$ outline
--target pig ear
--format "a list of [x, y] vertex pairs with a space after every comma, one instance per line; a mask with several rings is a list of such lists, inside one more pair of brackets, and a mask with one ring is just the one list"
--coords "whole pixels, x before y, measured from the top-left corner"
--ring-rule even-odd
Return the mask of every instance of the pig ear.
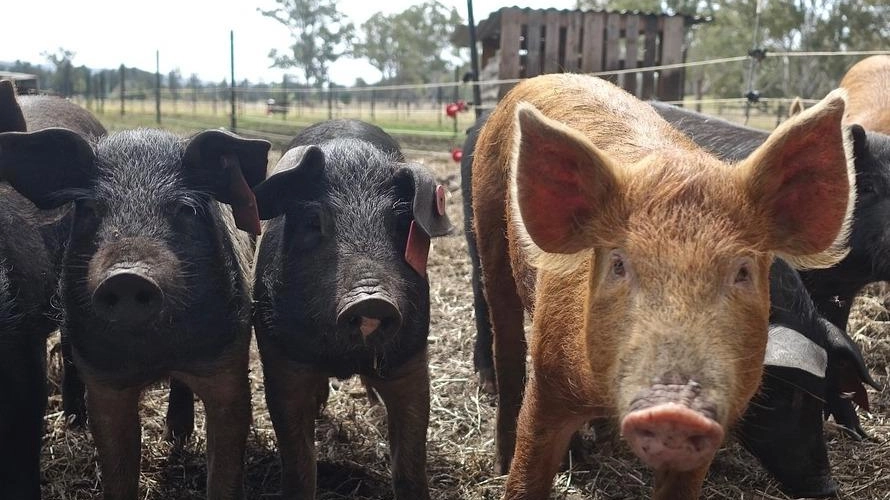
[[409, 163], [397, 170], [395, 174], [397, 183], [403, 181], [410, 186], [413, 193], [412, 208], [414, 219], [423, 231], [430, 237], [444, 236], [450, 234], [455, 229], [446, 213], [445, 187], [438, 184], [430, 171], [422, 165]]
[[231, 206], [237, 227], [253, 234], [260, 234], [260, 227], [254, 196], [251, 188], [265, 179], [268, 154], [271, 145], [268, 141], [242, 138], [236, 135], [218, 130], [207, 130], [196, 135], [188, 142], [182, 159], [186, 174], [192, 184], [207, 190], [218, 200]]
[[775, 252], [797, 267], [829, 267], [847, 255], [846, 243], [855, 202], [855, 182], [852, 145], [848, 129], [842, 128], [841, 121], [844, 112], [845, 92], [837, 89], [816, 105], [780, 125], [757, 150], [748, 157], [735, 172], [740, 175], [754, 206], [766, 215], [766, 250]]
[[[517, 213], [521, 216], [520, 234], [523, 228], [527, 234], [525, 245], [534, 254], [539, 267], [572, 267], [575, 262], [573, 258], [541, 255], [540, 251], [550, 254], [575, 254], [603, 243], [595, 240], [595, 236], [613, 227], [622, 191], [620, 172], [612, 158], [598, 149], [580, 132], [545, 116], [533, 106], [520, 102], [517, 106], [513, 158], [511, 164], [511, 186], [514, 220]], [[553, 265], [546, 264], [548, 260], [554, 260]]]
[[[854, 380], [868, 385], [878, 391], [882, 391], [882, 386], [873, 379], [866, 365], [859, 346], [842, 330], [824, 318], [818, 318], [827, 333], [827, 347], [829, 356], [832, 360], [847, 361], [843, 365], [849, 372], [842, 375], [842, 380]], [[846, 392], [854, 392], [855, 388], [849, 391], [842, 388]]]
[[19, 192], [34, 203], [38, 208], [45, 209], [56, 208], [76, 198], [84, 190], [90, 188], [97, 174], [93, 149], [86, 140], [73, 131], [60, 128], [49, 128], [34, 132], [12, 132], [0, 133], [0, 179], [7, 181]]
[[325, 160], [322, 150], [313, 145], [294, 147], [286, 152], [278, 162], [272, 175], [255, 187], [254, 191], [259, 211], [259, 217], [263, 220], [272, 219], [284, 213], [289, 200], [301, 197], [301, 191], [312, 186], [323, 171]]
[[16, 99], [15, 87], [11, 81], [3, 79], [0, 83], [0, 132], [22, 132], [26, 131], [26, 123], [20, 107]]

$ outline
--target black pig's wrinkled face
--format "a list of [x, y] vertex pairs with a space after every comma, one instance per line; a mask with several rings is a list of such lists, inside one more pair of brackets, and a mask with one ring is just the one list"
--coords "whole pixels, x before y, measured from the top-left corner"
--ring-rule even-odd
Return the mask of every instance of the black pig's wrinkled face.
[[[72, 290], [83, 302], [91, 302], [95, 315], [112, 322], [135, 323], [163, 321], [174, 311], [182, 309], [190, 298], [187, 292], [187, 278], [212, 264], [206, 261], [214, 255], [213, 248], [217, 242], [214, 212], [218, 210], [210, 195], [188, 187], [183, 177], [181, 160], [184, 150], [182, 143], [169, 135], [150, 131], [141, 131], [133, 134], [112, 136], [97, 146], [98, 175], [92, 188], [87, 190], [76, 200], [75, 217], [68, 257], [69, 266], [83, 285]], [[81, 276], [79, 270], [85, 270], [87, 275]]]
[[[256, 294], [258, 323], [272, 328], [292, 360], [310, 363], [324, 363], [337, 373], [345, 375], [372, 365], [380, 373], [423, 348], [429, 329], [429, 293], [424, 266], [430, 237], [448, 233], [450, 224], [441, 212], [426, 219], [417, 216], [418, 192], [433, 193], [437, 190], [432, 176], [420, 166], [409, 164], [363, 140], [342, 138], [314, 146], [302, 146], [288, 151], [273, 174], [256, 189], [261, 218], [272, 219], [267, 225], [258, 256]], [[406, 248], [419, 249], [420, 265], [407, 262]], [[424, 206], [435, 197], [428, 197], [419, 203]]]
[[315, 327], [346, 348], [380, 347], [394, 338], [401, 329], [403, 318], [418, 317], [416, 299], [426, 283], [405, 261], [404, 257], [412, 215], [413, 186], [408, 179], [398, 180], [395, 175], [399, 164], [361, 140], [343, 142], [336, 148], [325, 148], [324, 173], [319, 182], [308, 189], [305, 196], [293, 200], [286, 212], [283, 244], [288, 258], [288, 272], [296, 282], [307, 284], [305, 298], [306, 312]]

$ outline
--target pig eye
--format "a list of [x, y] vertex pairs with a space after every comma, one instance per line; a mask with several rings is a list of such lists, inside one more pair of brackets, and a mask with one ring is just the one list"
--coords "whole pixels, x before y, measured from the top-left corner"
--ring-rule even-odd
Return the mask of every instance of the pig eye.
[[748, 259], [744, 259], [737, 266], [733, 282], [734, 285], [743, 285], [747, 284], [751, 282], [753, 278], [752, 271], [752, 262]]
[[178, 204], [175, 210], [176, 217], [196, 217], [198, 214], [198, 209], [194, 206], [187, 204]]
[[610, 264], [611, 274], [615, 277], [625, 277], [627, 272], [624, 260], [622, 256], [616, 252], [611, 253], [611, 259]]

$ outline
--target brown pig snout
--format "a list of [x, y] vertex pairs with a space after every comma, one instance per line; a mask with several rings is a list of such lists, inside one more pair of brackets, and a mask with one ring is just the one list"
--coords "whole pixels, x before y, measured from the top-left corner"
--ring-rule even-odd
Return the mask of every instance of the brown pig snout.
[[159, 314], [163, 306], [164, 294], [157, 282], [151, 277], [144, 267], [138, 266], [118, 266], [109, 271], [96, 288], [92, 296], [93, 307], [98, 316], [108, 321], [138, 323], [147, 321]]
[[716, 421], [716, 406], [701, 396], [701, 387], [694, 380], [679, 384], [655, 384], [639, 393], [631, 403], [629, 412], [621, 421], [621, 433], [635, 454], [647, 465], [655, 470], [666, 469], [685, 471], [692, 470], [706, 465], [710, 462], [723, 440], [725, 432], [722, 425]]
[[381, 333], [386, 336], [394, 335], [402, 326], [402, 315], [398, 308], [390, 298], [381, 293], [373, 293], [367, 294], [363, 293], [352, 297], [340, 307], [337, 319], [338, 328], [359, 332], [363, 338], [367, 338], [371, 335]]

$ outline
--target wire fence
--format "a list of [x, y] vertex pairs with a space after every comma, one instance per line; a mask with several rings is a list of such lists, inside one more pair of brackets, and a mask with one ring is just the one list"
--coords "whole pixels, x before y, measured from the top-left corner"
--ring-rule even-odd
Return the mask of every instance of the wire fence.
[[[378, 124], [390, 133], [456, 140], [475, 119], [471, 104], [473, 82], [456, 81], [438, 83], [316, 88], [288, 87], [279, 84], [226, 87], [211, 86], [135, 88], [128, 81], [125, 90], [96, 90], [71, 97], [76, 101], [101, 115], [129, 117], [163, 124], [197, 128], [210, 126], [224, 127], [258, 135], [289, 137], [295, 127], [330, 118], [356, 118]], [[686, 98], [681, 101], [670, 101], [737, 122], [768, 129], [785, 119], [794, 95], [745, 97], [740, 95], [732, 98]], [[649, 67], [597, 72], [597, 76], [617, 78], [627, 74], [661, 71], [671, 69], [709, 68], [713, 71], [726, 71], [727, 67], [737, 69], [750, 60], [749, 56], [730, 57]], [[852, 52], [773, 52], [765, 54], [767, 58], [820, 58], [840, 56], [854, 58], [890, 53], [890, 51], [856, 51]], [[494, 106], [499, 86], [515, 84], [519, 79], [488, 79], [478, 82], [484, 96], [483, 107]], [[686, 81], [687, 96], [693, 95], [690, 81]], [[817, 99], [802, 99], [803, 104], [813, 104]]]

